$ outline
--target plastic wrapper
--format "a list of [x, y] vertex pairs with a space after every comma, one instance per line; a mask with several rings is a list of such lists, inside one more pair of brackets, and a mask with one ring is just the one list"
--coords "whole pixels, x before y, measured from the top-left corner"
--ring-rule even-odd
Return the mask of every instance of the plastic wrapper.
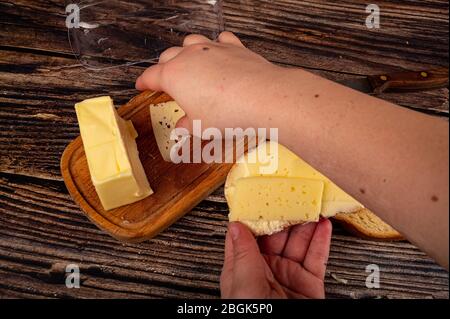
[[122, 67], [142, 63], [156, 63], [161, 53], [169, 47], [182, 45], [183, 38], [187, 35], [193, 33], [202, 34], [214, 40], [224, 29], [221, 0], [196, 0], [192, 1], [160, 0], [136, 0], [132, 1], [122, 0], [97, 1], [93, 0], [66, 0], [66, 23], [70, 45], [77, 58], [84, 67], [94, 70]]

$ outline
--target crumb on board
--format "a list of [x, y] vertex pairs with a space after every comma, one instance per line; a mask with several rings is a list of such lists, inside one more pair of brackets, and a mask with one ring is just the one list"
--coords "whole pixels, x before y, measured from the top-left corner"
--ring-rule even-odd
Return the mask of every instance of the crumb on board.
[[348, 280], [338, 277], [336, 274], [330, 272], [330, 275], [336, 282], [341, 283], [345, 285], [349, 284], [348, 283]]

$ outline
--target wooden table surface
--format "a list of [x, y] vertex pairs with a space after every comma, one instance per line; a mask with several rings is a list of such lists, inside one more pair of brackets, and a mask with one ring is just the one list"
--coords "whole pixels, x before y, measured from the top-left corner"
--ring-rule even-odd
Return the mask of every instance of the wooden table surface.
[[[87, 98], [108, 94], [120, 105], [135, 95], [134, 80], [146, 66], [136, 66], [100, 72], [89, 71], [82, 67], [74, 57], [68, 44], [63, 0], [0, 0], [0, 297], [97, 297], [101, 298], [150, 297], [215, 298], [219, 296], [219, 279], [223, 258], [224, 237], [228, 212], [222, 189], [218, 190], [170, 228], [152, 240], [141, 244], [122, 244], [105, 234], [88, 221], [68, 195], [59, 171], [59, 160], [66, 145], [79, 134], [73, 103]], [[234, 0], [224, 0], [224, 13], [227, 29], [238, 34], [249, 48], [282, 65], [302, 67], [334, 80], [400, 70], [412, 70], [448, 65], [448, 25], [449, 3], [443, 0], [415, 1], [411, 0], [377, 1], [381, 9], [381, 29], [369, 30], [364, 26], [366, 1], [358, 0], [329, 1], [315, 0], [246, 0], [240, 5]], [[358, 239], [335, 225], [326, 283], [327, 296], [333, 298], [448, 298], [448, 273], [408, 242], [384, 243]], [[403, 94], [383, 94], [383, 98], [407, 107], [448, 110], [448, 89], [427, 92]], [[81, 267], [81, 289], [67, 289], [64, 283], [65, 265], [75, 263]], [[381, 272], [381, 289], [366, 289], [366, 267], [369, 263], [379, 265]]]

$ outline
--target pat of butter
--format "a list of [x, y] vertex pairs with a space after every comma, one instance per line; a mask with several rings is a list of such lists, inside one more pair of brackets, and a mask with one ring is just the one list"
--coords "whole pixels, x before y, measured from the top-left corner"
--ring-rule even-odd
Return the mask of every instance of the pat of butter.
[[118, 114], [110, 97], [101, 97], [86, 100], [75, 105], [82, 139], [92, 181], [104, 209], [109, 210], [141, 200], [153, 193], [151, 189], [140, 160], [136, 142], [137, 134], [131, 121], [125, 121]]
[[[265, 176], [263, 177], [273, 176], [308, 179], [322, 181], [324, 184], [321, 209], [321, 215], [324, 217], [330, 217], [340, 213], [350, 213], [355, 212], [363, 208], [363, 205], [346, 193], [328, 178], [312, 167], [295, 154], [282, 145], [272, 142], [268, 142], [258, 146], [247, 154], [235, 165], [228, 175], [225, 187], [225, 195], [229, 203], [234, 200], [234, 189], [238, 180], [245, 177]], [[260, 168], [266, 166], [273, 164], [277, 165], [277, 170], [269, 175], [261, 172]], [[264, 159], [266, 163], [258, 157], [258, 152], [265, 154]], [[295, 220], [301, 220], [299, 215]]]
[[253, 220], [282, 221], [301, 220], [305, 222], [314, 221], [318, 221], [320, 217], [322, 197], [324, 183], [319, 180], [312, 180], [300, 178], [276, 177], [248, 177], [237, 180], [234, 188], [229, 193], [233, 199], [230, 203], [230, 221], [246, 221]]

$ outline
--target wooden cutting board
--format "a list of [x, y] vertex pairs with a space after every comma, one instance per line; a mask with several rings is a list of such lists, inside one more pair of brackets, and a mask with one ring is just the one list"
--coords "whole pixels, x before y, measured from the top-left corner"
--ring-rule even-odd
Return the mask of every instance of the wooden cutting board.
[[72, 197], [89, 219], [101, 229], [120, 241], [131, 242], [140, 242], [154, 237], [188, 212], [217, 188], [223, 184], [232, 164], [176, 164], [165, 162], [160, 153], [152, 129], [148, 105], [170, 101], [171, 99], [168, 95], [161, 93], [144, 92], [119, 109], [117, 113], [125, 119], [131, 119], [139, 135], [136, 141], [142, 163], [151, 186], [155, 193], [141, 201], [109, 211], [103, 209], [91, 180], [81, 138], [80, 136], [70, 143], [64, 152], [61, 161], [61, 172], [68, 190]]

